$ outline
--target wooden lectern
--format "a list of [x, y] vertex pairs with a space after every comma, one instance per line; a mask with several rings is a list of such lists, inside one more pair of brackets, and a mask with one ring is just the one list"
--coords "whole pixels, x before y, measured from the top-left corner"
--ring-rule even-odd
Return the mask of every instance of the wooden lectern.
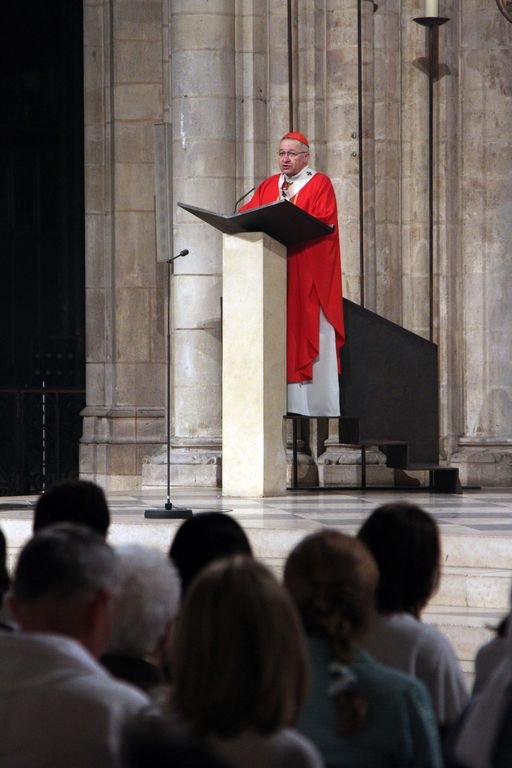
[[223, 360], [222, 393], [222, 477], [223, 495], [245, 497], [280, 496], [286, 494], [286, 423], [284, 417], [287, 410], [286, 369], [286, 247], [329, 234], [333, 228], [287, 201], [276, 202], [233, 215], [224, 215], [180, 203], [178, 205], [223, 232], [223, 313], [222, 324]]

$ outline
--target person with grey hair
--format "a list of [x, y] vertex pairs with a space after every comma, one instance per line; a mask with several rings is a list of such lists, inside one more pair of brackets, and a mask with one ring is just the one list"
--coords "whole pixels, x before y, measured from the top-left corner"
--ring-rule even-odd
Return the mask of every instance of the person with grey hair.
[[116, 677], [129, 682], [147, 692], [154, 692], [156, 696], [166, 682], [165, 674], [167, 657], [166, 652], [171, 624], [178, 611], [180, 599], [180, 581], [176, 570], [165, 554], [157, 550], [138, 544], [120, 545], [115, 549], [120, 569], [120, 589], [114, 600], [112, 631], [106, 652], [101, 659], [104, 666]]
[[110, 768], [117, 765], [121, 734], [126, 723], [149, 704], [147, 697], [132, 687], [112, 679], [97, 661], [107, 643], [111, 621], [111, 599], [118, 587], [118, 566], [114, 552], [101, 536], [92, 530], [76, 524], [62, 524], [42, 529], [22, 549], [15, 569], [9, 602], [21, 632], [0, 633], [0, 738], [1, 768], [70, 768]]

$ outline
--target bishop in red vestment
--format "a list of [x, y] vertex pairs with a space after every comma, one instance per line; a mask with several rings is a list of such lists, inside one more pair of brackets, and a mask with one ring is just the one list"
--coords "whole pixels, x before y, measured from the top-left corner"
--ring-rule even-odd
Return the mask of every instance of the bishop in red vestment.
[[341, 267], [336, 198], [330, 178], [309, 167], [309, 146], [305, 135], [291, 131], [281, 139], [278, 156], [281, 173], [271, 176], [259, 185], [252, 198], [241, 210], [257, 207], [283, 198], [336, 228], [331, 234], [288, 249], [287, 306], [287, 355], [288, 411], [307, 416], [339, 416], [339, 379], [340, 367], [339, 352], [344, 342], [344, 330], [341, 275]]

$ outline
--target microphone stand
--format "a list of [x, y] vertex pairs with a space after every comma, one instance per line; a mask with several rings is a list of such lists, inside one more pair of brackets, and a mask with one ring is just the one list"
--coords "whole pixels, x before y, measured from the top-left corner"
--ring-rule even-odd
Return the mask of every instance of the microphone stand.
[[171, 263], [177, 259], [185, 256], [189, 254], [189, 250], [184, 248], [181, 252], [167, 260], [167, 318], [166, 341], [166, 380], [167, 402], [166, 427], [167, 437], [167, 456], [166, 460], [167, 478], [167, 493], [163, 508], [153, 508], [145, 510], [144, 517], [152, 519], [187, 519], [192, 517], [192, 510], [188, 508], [177, 507], [171, 502], [170, 495], [170, 464], [171, 442], [170, 406], [171, 394], [171, 323], [170, 319], [171, 307]]

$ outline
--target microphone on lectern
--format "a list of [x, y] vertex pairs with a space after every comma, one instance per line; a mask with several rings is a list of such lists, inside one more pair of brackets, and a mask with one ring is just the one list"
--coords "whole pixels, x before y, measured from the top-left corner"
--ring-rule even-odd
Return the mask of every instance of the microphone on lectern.
[[169, 258], [168, 261], [169, 264], [175, 260], [181, 257], [183, 257], [189, 254], [189, 250], [188, 249], [184, 249], [177, 254], [176, 255]]
[[236, 201], [233, 212], [235, 214], [237, 211], [237, 207], [241, 201], [245, 199], [248, 195], [255, 191], [255, 187], [254, 187], [249, 190], [249, 191], [245, 193]]

